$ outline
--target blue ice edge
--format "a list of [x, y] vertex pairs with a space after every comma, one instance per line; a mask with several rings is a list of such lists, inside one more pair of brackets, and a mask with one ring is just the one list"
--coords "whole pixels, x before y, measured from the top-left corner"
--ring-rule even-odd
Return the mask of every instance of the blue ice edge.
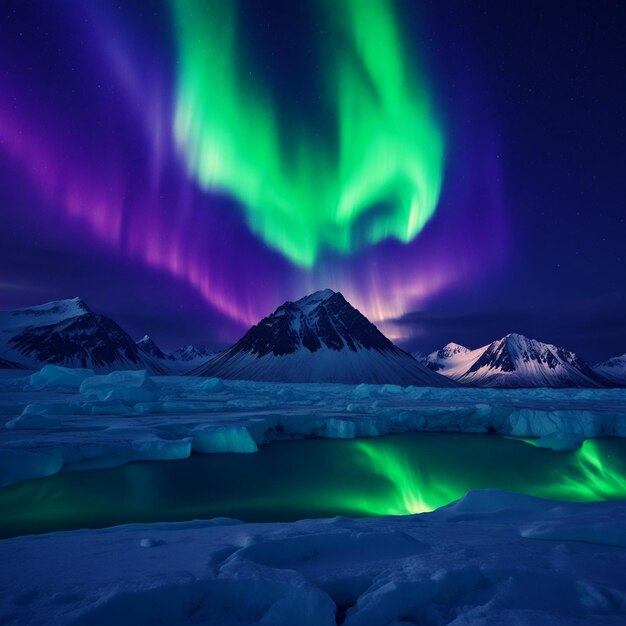
[[626, 437], [626, 389], [492, 389], [401, 387], [393, 385], [288, 384], [233, 381], [194, 377], [151, 377], [144, 371], [120, 371], [98, 376], [91, 371], [49, 365], [31, 375], [0, 378], [0, 412], [0, 485], [66, 471], [108, 467], [133, 461], [184, 459], [193, 452], [204, 453], [226, 452], [249, 453], [272, 441], [308, 437], [351, 439], [421, 431], [440, 432], [496, 433], [527, 440], [534, 438], [533, 444], [555, 450], [575, 450], [589, 437]]

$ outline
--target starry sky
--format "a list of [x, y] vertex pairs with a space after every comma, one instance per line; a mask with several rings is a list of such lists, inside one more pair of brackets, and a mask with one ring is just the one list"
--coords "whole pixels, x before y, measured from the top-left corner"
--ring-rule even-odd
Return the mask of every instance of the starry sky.
[[512, 331], [570, 348], [592, 363], [626, 351], [626, 108], [624, 100], [626, 5], [616, 1], [503, 3], [496, 0], [344, 1], [238, 0], [89, 1], [5, 0], [0, 9], [0, 308], [12, 308], [80, 295], [94, 310], [110, 315], [137, 338], [148, 332], [165, 350], [190, 342], [224, 348], [280, 304], [321, 288], [337, 289], [403, 348], [427, 352], [452, 340], [474, 348]]

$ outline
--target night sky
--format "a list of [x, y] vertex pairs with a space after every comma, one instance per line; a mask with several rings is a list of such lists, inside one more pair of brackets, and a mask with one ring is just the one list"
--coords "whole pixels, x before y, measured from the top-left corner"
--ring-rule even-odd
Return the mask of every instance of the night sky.
[[626, 352], [626, 43], [626, 4], [619, 2], [390, 1], [386, 0], [329, 2], [165, 0], [161, 2], [4, 0], [0, 12], [0, 308], [23, 306], [79, 295], [95, 310], [111, 316], [137, 338], [148, 332], [165, 350], [190, 342], [223, 348], [284, 301], [326, 287], [338, 290], [404, 348], [429, 352], [452, 340], [474, 348], [512, 331], [567, 347], [593, 362]]

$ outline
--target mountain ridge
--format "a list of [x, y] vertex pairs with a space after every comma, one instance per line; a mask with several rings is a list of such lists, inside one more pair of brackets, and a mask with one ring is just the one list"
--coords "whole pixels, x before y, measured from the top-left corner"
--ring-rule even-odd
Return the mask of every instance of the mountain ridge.
[[422, 366], [410, 355], [396, 346], [386, 337], [361, 313], [347, 302], [341, 293], [326, 289], [308, 295], [294, 302], [288, 301], [279, 306], [274, 312], [249, 329], [235, 344], [189, 374], [255, 380], [294, 382], [386, 383], [449, 386], [450, 382]]
[[46, 364], [55, 364], [70, 367], [86, 367], [104, 372], [122, 369], [146, 369], [151, 373], [157, 375], [182, 374], [212, 353], [207, 348], [188, 345], [170, 354], [162, 350], [147, 333], [137, 342], [114, 320], [92, 310], [82, 298], [74, 297], [35, 305], [0, 311], [0, 369], [28, 369], [39, 368]]
[[72, 367], [86, 367], [101, 371], [109, 371], [119, 369], [147, 369], [153, 373], [164, 372], [151, 358], [143, 358], [140, 349], [122, 327], [109, 317], [96, 313], [79, 296], [28, 307], [24, 307], [0, 312], [0, 353], [4, 362], [26, 368], [37, 368], [49, 363]]
[[610, 386], [610, 381], [599, 375], [582, 359], [573, 352], [557, 346], [532, 339], [518, 333], [509, 333], [503, 337], [474, 350], [451, 342], [439, 350], [428, 355], [423, 362], [429, 368], [464, 384], [475, 386], [498, 387], [598, 387]]

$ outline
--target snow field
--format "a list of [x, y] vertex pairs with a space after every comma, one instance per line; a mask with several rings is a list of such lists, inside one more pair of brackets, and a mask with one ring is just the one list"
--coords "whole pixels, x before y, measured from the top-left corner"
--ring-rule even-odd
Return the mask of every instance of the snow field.
[[626, 550], [626, 503], [573, 504], [548, 501], [496, 491], [473, 491], [455, 503], [428, 514], [392, 518], [304, 520], [290, 524], [245, 524], [227, 519], [167, 524], [144, 524], [16, 538], [0, 542], [0, 623], [39, 623], [101, 626], [113, 624], [191, 624], [304, 626], [395, 626], [419, 623], [433, 626], [482, 624], [551, 625], [573, 624], [616, 625], [626, 620]]

